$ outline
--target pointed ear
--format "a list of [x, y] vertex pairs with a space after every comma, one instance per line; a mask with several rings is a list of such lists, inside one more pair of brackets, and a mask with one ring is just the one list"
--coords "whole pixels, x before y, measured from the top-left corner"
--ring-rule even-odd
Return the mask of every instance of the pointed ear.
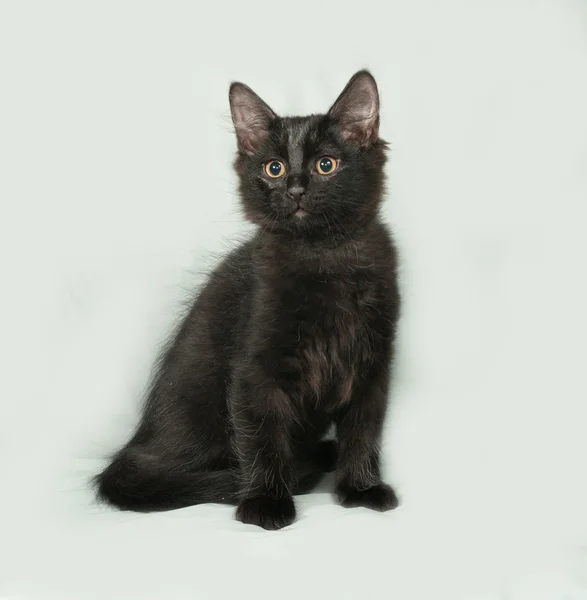
[[366, 146], [372, 144], [378, 139], [379, 119], [379, 97], [376, 83], [372, 75], [367, 71], [363, 70], [356, 73], [350, 80], [328, 113], [331, 118], [338, 122], [344, 138], [361, 146]]
[[268, 134], [270, 121], [278, 117], [265, 102], [247, 86], [239, 82], [233, 82], [230, 87], [229, 97], [232, 117], [236, 132], [239, 151], [248, 154], [253, 154]]

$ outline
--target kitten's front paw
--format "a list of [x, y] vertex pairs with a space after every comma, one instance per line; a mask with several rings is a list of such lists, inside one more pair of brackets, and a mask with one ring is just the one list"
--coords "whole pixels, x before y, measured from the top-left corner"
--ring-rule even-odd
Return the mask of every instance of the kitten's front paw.
[[294, 502], [291, 497], [278, 499], [265, 496], [261, 496], [253, 498], [245, 499], [238, 505], [236, 513], [236, 519], [244, 523], [256, 525], [268, 530], [276, 530], [291, 524], [295, 520], [296, 514]]
[[398, 506], [399, 502], [395, 493], [389, 485], [382, 483], [363, 490], [342, 487], [337, 489], [337, 495], [341, 505], [348, 508], [357, 507], [365, 507], [383, 512], [394, 509]]

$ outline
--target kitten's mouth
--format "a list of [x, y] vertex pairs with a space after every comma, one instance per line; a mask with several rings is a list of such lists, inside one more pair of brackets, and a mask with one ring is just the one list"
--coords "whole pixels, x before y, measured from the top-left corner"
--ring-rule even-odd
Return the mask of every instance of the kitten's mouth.
[[299, 208], [295, 210], [294, 215], [297, 218], [302, 218], [308, 215], [309, 214], [306, 210], [302, 208]]

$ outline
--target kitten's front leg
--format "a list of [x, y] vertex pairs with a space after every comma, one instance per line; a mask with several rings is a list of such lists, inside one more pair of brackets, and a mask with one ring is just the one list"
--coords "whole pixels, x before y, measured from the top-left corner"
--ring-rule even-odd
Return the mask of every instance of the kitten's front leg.
[[258, 384], [248, 376], [237, 383], [233, 412], [236, 447], [240, 463], [241, 479], [240, 501], [236, 513], [236, 518], [244, 523], [254, 524], [269, 530], [282, 528], [292, 523], [296, 515], [292, 492], [294, 484], [294, 477], [290, 431], [293, 414], [289, 397], [276, 385], [269, 383]]
[[346, 507], [362, 506], [381, 511], [391, 510], [398, 506], [398, 501], [394, 491], [390, 486], [382, 482], [380, 472], [380, 450], [382, 429], [387, 405], [388, 379], [387, 368], [379, 366], [371, 369], [362, 376], [349, 403], [336, 414], [337, 435], [339, 440], [339, 457], [336, 476], [336, 494], [341, 504]]

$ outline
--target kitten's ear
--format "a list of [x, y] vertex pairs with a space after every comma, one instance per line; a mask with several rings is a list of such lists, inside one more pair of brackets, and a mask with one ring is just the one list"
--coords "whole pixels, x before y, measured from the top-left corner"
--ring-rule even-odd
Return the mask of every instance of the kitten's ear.
[[379, 119], [379, 97], [376, 83], [372, 75], [368, 71], [364, 70], [356, 73], [350, 80], [328, 113], [331, 118], [337, 121], [342, 131], [344, 138], [361, 146], [366, 146], [373, 143], [378, 139]]
[[249, 87], [239, 82], [233, 82], [230, 87], [229, 97], [232, 117], [235, 128], [239, 150], [247, 154], [253, 154], [268, 134], [270, 121], [277, 117], [270, 107]]

